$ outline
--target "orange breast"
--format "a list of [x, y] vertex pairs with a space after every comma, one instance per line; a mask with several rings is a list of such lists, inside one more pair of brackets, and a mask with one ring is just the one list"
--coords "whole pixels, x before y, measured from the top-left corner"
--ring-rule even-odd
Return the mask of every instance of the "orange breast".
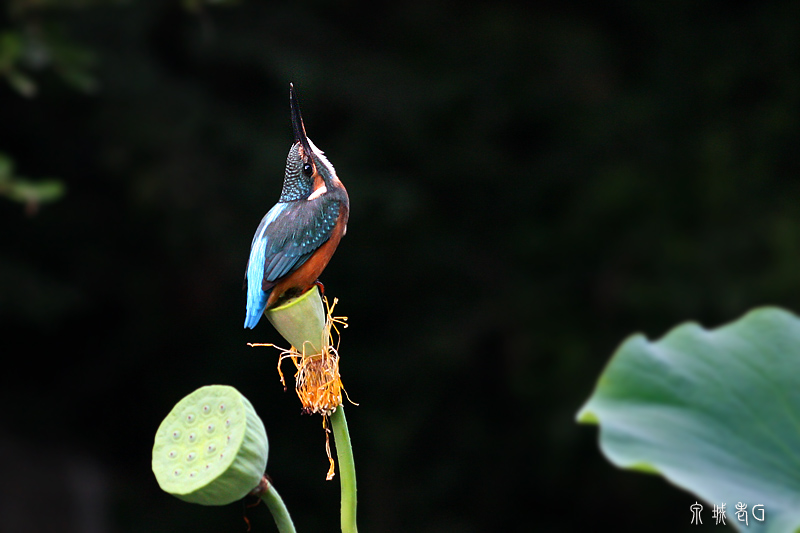
[[342, 209], [338, 216], [337, 221], [330, 238], [321, 246], [312, 255], [301, 267], [284, 278], [277, 282], [267, 302], [267, 308], [271, 307], [286, 294], [292, 296], [302, 294], [314, 284], [328, 264], [338, 245], [345, 231], [347, 214], [347, 209]]

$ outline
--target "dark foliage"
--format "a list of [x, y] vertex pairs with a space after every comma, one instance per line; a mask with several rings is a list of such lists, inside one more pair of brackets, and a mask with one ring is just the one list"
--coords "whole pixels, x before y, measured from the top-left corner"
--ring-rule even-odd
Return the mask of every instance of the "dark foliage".
[[[287, 84], [298, 86], [308, 134], [333, 162], [352, 199], [349, 230], [321, 281], [351, 321], [341, 343], [343, 383], [358, 406], [348, 409], [359, 483], [359, 518], [362, 531], [516, 531], [521, 521], [538, 531], [618, 529], [675, 531], [689, 526], [691, 497], [658, 478], [614, 470], [597, 449], [595, 428], [575, 425], [574, 418], [609, 356], [626, 335], [638, 330], [655, 337], [689, 318], [712, 328], [766, 302], [800, 310], [799, 8], [792, 2], [603, 2], [584, 9], [559, 3], [491, 2], [296, 2], [279, 5], [251, 0], [224, 7], [155, 1], [66, 3], [60, 8], [2, 15], [6, 29], [35, 25], [91, 52], [96, 91], [82, 92], [52, 68], [30, 71], [38, 95], [27, 99], [6, 83], [0, 89], [0, 148], [25, 176], [59, 176], [67, 195], [28, 217], [20, 205], [0, 198], [0, 345], [4, 360], [0, 440], [0, 531], [242, 531], [242, 506], [210, 509], [185, 504], [161, 492], [150, 471], [150, 449], [157, 424], [180, 398], [203, 384], [224, 383], [237, 387], [253, 402], [266, 424], [272, 449], [268, 469], [301, 531], [338, 531], [338, 483], [323, 481], [327, 466], [321, 420], [300, 416], [299, 402], [277, 382], [276, 351], [246, 347], [247, 342], [282, 342], [266, 322], [245, 332], [241, 285], [253, 230], [280, 193], [284, 160], [291, 143]], [[273, 530], [266, 508], [246, 510], [256, 532]]]

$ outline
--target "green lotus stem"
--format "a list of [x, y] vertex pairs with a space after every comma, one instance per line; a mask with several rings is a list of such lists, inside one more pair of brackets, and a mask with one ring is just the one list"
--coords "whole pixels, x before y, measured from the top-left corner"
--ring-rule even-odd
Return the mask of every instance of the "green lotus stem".
[[341, 491], [341, 529], [343, 533], [357, 533], [356, 519], [357, 493], [354, 461], [348, 428], [343, 406], [341, 405], [331, 414], [330, 419], [333, 431], [340, 473]]
[[269, 509], [280, 533], [296, 533], [294, 525], [285, 504], [272, 483], [268, 481], [265, 476], [262, 480], [260, 488], [264, 489], [260, 496]]
[[[324, 354], [330, 356], [330, 330], [333, 318], [327, 315], [317, 286], [298, 297], [276, 308], [266, 311], [265, 315], [282, 336], [291, 343], [295, 350], [304, 356]], [[357, 533], [356, 514], [357, 501], [355, 469], [349, 433], [343, 405], [334, 405], [329, 418], [332, 428], [338, 461], [341, 487], [341, 529], [343, 533]], [[313, 403], [305, 403], [306, 398], [298, 393], [309, 412], [328, 412], [328, 404], [323, 401], [321, 405]], [[337, 367], [335, 380], [339, 380]], [[315, 398], [329, 399], [321, 395]], [[314, 388], [315, 395], [319, 392]], [[337, 401], [341, 402], [340, 394]]]

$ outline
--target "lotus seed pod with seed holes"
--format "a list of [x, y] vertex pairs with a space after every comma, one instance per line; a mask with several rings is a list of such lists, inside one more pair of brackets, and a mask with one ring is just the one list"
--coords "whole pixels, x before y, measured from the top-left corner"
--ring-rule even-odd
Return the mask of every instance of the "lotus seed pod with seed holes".
[[152, 468], [161, 489], [185, 501], [206, 505], [224, 505], [239, 500], [259, 485], [266, 468], [268, 453], [268, 442], [264, 425], [250, 402], [232, 386], [213, 385], [199, 388], [178, 402], [158, 428], [153, 448]]
[[300, 353], [311, 354], [320, 354], [322, 351], [326, 319], [326, 315], [318, 287], [314, 286], [299, 297], [290, 300], [281, 306], [265, 311], [265, 315], [279, 333]]

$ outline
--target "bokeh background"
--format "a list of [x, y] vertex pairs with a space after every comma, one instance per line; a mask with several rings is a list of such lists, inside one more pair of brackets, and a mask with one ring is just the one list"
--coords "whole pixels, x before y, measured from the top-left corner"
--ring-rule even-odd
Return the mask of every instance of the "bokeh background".
[[[215, 2], [199, 0], [8, 0], [0, 13], [0, 153], [15, 165], [0, 190], [0, 406], [0, 532], [118, 532], [245, 531], [245, 514], [258, 532], [275, 530], [266, 508], [192, 506], [159, 491], [149, 465], [154, 430], [176, 401], [202, 384], [233, 384], [252, 401], [266, 424], [272, 447], [268, 469], [301, 531], [338, 531], [339, 485], [323, 480], [327, 467], [321, 418], [302, 415], [295, 394], [283, 391], [276, 372], [277, 352], [245, 343], [282, 341], [266, 321], [245, 332], [243, 278], [253, 231], [279, 196], [285, 157], [292, 142], [287, 84], [297, 85], [309, 137], [328, 155], [351, 194], [350, 229], [321, 280], [350, 323], [341, 340], [343, 380], [354, 405], [347, 408], [358, 474], [360, 527], [366, 532], [586, 531], [608, 526], [628, 531], [689, 529], [691, 496], [658, 477], [615, 470], [600, 454], [595, 427], [576, 425], [575, 416], [619, 342], [635, 331], [656, 338], [686, 319], [714, 328], [763, 303], [800, 310], [800, 68], [800, 4], [793, 2], [600, 2], [585, 6], [556, 2]], [[11, 194], [21, 175], [33, 181], [28, 196]], [[66, 190], [53, 203], [35, 184]]]

